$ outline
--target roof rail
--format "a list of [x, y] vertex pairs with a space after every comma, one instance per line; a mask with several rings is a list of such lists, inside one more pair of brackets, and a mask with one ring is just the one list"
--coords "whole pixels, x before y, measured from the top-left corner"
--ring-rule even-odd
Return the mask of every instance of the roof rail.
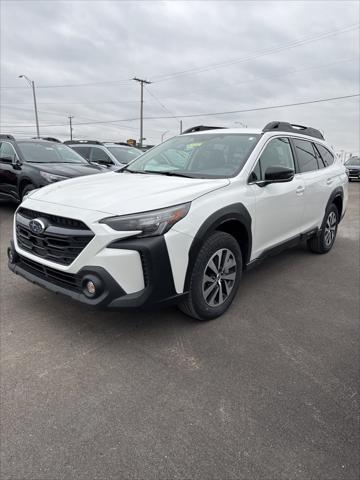
[[285, 122], [278, 121], [274, 121], [269, 123], [263, 128], [262, 132], [274, 131], [278, 131], [296, 133], [313, 137], [324, 140], [323, 134], [318, 130], [311, 127], [307, 127], [302, 125], [292, 124]]
[[108, 142], [110, 143], [117, 144], [115, 145], [120, 145], [130, 147], [132, 146], [125, 142]]
[[54, 137], [32, 137], [32, 139], [36, 139], [48, 141], [58, 143], [63, 143], [60, 140]]
[[102, 142], [95, 140], [68, 140], [63, 142], [63, 143], [68, 145], [71, 144], [71, 145], [74, 144], [92, 144], [103, 145], [103, 142]]
[[3, 140], [15, 140], [14, 136], [9, 134], [0, 134], [0, 139]]
[[182, 134], [194, 133], [195, 132], [203, 131], [217, 129], [224, 129], [228, 128], [226, 127], [207, 126], [201, 125], [199, 126], [195, 126], [188, 129], [182, 132]]

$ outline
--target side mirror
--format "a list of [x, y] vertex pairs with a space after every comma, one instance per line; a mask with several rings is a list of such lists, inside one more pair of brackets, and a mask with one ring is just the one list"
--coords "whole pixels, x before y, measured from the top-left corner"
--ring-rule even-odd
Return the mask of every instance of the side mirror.
[[272, 183], [276, 183], [287, 182], [291, 181], [294, 177], [295, 173], [293, 169], [285, 167], [278, 166], [274, 166], [272, 167], [268, 167], [265, 172], [265, 178], [264, 182], [267, 184]]

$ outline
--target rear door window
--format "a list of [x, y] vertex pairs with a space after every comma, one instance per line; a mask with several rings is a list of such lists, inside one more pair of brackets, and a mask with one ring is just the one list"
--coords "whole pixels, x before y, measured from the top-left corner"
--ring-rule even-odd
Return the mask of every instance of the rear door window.
[[318, 164], [316, 154], [313, 147], [312, 143], [308, 141], [296, 139], [292, 139], [294, 144], [300, 172], [301, 173], [318, 170]]

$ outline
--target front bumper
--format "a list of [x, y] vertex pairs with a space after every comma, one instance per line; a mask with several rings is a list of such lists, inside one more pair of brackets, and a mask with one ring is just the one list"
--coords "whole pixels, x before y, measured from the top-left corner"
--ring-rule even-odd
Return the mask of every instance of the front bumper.
[[360, 169], [354, 169], [349, 168], [348, 171], [348, 175], [349, 179], [360, 179]]
[[[91, 265], [84, 266], [76, 273], [65, 272], [45, 265], [32, 259], [17, 253], [12, 241], [9, 250], [9, 260], [8, 264], [11, 271], [38, 285], [56, 293], [64, 294], [76, 300], [88, 305], [113, 309], [128, 308], [136, 308], [154, 305], [177, 303], [186, 293], [180, 294], [176, 293], [168, 252], [164, 237], [154, 237], [142, 239], [131, 239], [117, 240], [111, 243], [107, 248], [139, 252], [141, 260], [144, 278], [144, 288], [134, 293], [127, 293], [122, 287], [104, 267]], [[86, 279], [95, 279], [100, 286], [95, 297], [89, 298], [84, 289]]]

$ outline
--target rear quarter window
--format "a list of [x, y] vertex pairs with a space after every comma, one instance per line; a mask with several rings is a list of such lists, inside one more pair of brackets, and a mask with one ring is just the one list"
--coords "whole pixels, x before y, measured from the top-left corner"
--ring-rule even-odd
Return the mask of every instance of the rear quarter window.
[[316, 143], [316, 147], [320, 155], [323, 162], [326, 167], [332, 165], [334, 162], [334, 155], [327, 149], [321, 145], [317, 144]]

